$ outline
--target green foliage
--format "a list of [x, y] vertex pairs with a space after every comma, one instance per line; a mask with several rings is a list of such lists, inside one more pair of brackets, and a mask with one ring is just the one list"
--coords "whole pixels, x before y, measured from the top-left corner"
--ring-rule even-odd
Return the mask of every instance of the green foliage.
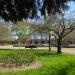
[[26, 21], [20, 21], [22, 22], [17, 22], [15, 26], [12, 27], [12, 31], [15, 31], [18, 37], [19, 36], [27, 34], [28, 24]]
[[34, 61], [35, 57], [33, 53], [31, 52], [33, 51], [29, 51], [25, 50], [26, 51], [23, 50], [21, 51], [14, 52], [10, 53], [10, 51], [8, 54], [4, 54], [0, 56], [0, 61], [6, 65], [13, 66], [13, 65], [16, 66], [27, 65], [32, 62]]

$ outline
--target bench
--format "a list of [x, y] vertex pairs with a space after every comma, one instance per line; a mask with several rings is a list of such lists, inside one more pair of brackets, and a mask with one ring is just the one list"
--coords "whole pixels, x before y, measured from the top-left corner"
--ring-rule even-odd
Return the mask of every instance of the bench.
[[36, 45], [27, 45], [29, 46], [25, 46], [25, 48], [32, 48], [30, 49], [34, 48], [38, 48], [37, 47]]

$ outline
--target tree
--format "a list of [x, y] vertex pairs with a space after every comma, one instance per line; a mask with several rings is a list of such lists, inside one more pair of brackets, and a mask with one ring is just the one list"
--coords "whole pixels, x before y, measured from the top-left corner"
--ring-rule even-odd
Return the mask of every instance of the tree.
[[12, 36], [11, 31], [10, 31], [8, 26], [6, 25], [1, 24], [0, 27], [0, 41], [5, 41], [9, 42], [7, 41], [12, 41]]
[[[57, 53], [60, 54], [61, 52], [61, 47], [62, 39], [67, 35], [72, 32], [75, 28], [75, 18], [71, 17], [71, 15], [70, 15], [67, 17], [64, 16], [64, 13], [63, 15], [57, 14], [58, 15], [53, 15], [48, 18], [46, 22], [47, 22], [47, 24], [52, 28], [50, 28], [52, 32], [52, 36], [53, 34], [57, 40], [58, 47], [57, 48]], [[52, 24], [51, 25], [51, 23], [52, 23]]]
[[[42, 15], [46, 15], [46, 9], [47, 11], [47, 12], [50, 16], [50, 13], [54, 14], [57, 12], [61, 13], [60, 7], [61, 8], [65, 8], [65, 10], [69, 9], [69, 7], [66, 3], [69, 1], [75, 1], [73, 0], [45, 0], [43, 6], [41, 10]], [[52, 12], [53, 12], [54, 13], [52, 13]]]
[[47, 34], [49, 38], [49, 51], [51, 51], [51, 37], [50, 33], [51, 29], [50, 31], [50, 26], [49, 26], [46, 24], [37, 24], [39, 25], [33, 24], [35, 25], [32, 25], [33, 32], [35, 32], [35, 31], [41, 34], [41, 42], [42, 40], [42, 36], [43, 34]]
[[12, 20], [10, 21], [15, 22], [23, 19], [23, 18], [27, 19], [25, 18], [29, 17], [29, 12], [31, 12], [31, 13], [34, 17], [33, 13], [34, 15], [36, 11], [35, 12], [36, 7], [35, 4], [35, 0], [0, 0], [0, 16], [7, 21], [8, 21]]
[[65, 37], [64, 38], [62, 41], [62, 44], [66, 44], [67, 45], [71, 44], [75, 44], [75, 30], [69, 34]]
[[32, 29], [31, 34], [35, 35], [34, 36], [34, 40], [35, 39], [37, 38], [35, 37], [37, 34], [38, 32], [41, 36], [41, 40], [40, 43], [42, 40], [42, 34], [41, 25], [39, 24], [33, 23], [35, 24], [31, 24], [31, 31]]
[[[53, 11], [55, 12], [53, 13], [58, 12], [62, 11], [58, 8], [63, 7], [66, 9], [69, 7], [66, 5], [66, 2], [71, 1], [75, 1], [73, 0], [41, 0], [43, 1], [43, 5], [42, 8], [40, 8], [39, 7], [40, 7], [40, 0], [0, 0], [0, 15], [4, 20], [9, 21], [11, 20], [13, 22], [19, 21], [23, 19], [23, 18], [27, 19], [28, 18], [33, 18], [37, 16], [37, 9], [39, 8], [40, 11], [41, 11], [41, 14], [44, 15], [46, 14], [45, 10], [47, 10], [48, 14], [50, 14], [52, 10]], [[39, 6], [37, 7], [37, 3]]]
[[13, 25], [12, 30], [12, 32], [15, 32], [18, 37], [19, 43], [19, 47], [21, 42], [22, 41], [20, 41], [22, 37], [23, 39], [24, 35], [25, 37], [28, 31], [28, 23], [25, 21], [19, 21], [21, 22], [17, 22], [16, 25]]

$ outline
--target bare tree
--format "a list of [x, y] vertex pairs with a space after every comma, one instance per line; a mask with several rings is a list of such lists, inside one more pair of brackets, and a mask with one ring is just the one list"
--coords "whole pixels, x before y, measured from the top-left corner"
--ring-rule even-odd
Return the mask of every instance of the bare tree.
[[49, 38], [49, 51], [51, 51], [51, 37], [50, 33], [51, 33], [50, 25], [45, 24], [41, 24], [37, 25], [36, 24], [32, 25], [33, 32], [35, 32], [35, 31], [41, 34], [41, 40], [42, 42], [43, 34], [47, 34]]
[[8, 25], [5, 25], [1, 24], [0, 27], [0, 41], [8, 41], [6, 42], [12, 41], [12, 36], [11, 32], [9, 28], [10, 26], [8, 28]]
[[75, 44], [75, 30], [69, 34], [62, 40], [62, 44], [68, 45], [71, 44]]
[[60, 54], [61, 52], [61, 47], [62, 39], [67, 35], [72, 32], [75, 28], [75, 18], [72, 18], [70, 14], [68, 17], [63, 16], [65, 15], [63, 14], [64, 15], [56, 14], [58, 15], [53, 15], [48, 18], [46, 22], [46, 23], [50, 28], [51, 32], [52, 31], [51, 35], [52, 33], [53, 37], [54, 35], [57, 40], [57, 45], [58, 45], [57, 49], [57, 53]]

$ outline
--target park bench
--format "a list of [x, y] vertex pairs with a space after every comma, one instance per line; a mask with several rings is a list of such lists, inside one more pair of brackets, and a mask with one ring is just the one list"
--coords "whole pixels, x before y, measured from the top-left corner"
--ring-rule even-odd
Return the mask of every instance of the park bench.
[[30, 49], [34, 48], [38, 48], [37, 47], [36, 45], [28, 45], [24, 47], [27, 48], [32, 48]]

